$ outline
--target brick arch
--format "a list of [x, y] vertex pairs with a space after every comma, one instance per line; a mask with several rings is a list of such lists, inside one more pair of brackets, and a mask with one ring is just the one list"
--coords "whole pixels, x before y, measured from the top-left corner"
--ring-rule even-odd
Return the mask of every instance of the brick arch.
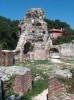
[[31, 43], [32, 42], [28, 41], [24, 44], [24, 48], [23, 53], [26, 54], [30, 51], [31, 51]]
[[59, 54], [61, 59], [61, 47], [59, 46], [53, 46], [49, 48], [49, 58], [50, 56], [51, 51], [50, 53], [51, 49], [53, 51], [54, 48]]
[[59, 46], [51, 46], [49, 49], [49, 53], [51, 49], [56, 49], [60, 54], [61, 50], [61, 47]]

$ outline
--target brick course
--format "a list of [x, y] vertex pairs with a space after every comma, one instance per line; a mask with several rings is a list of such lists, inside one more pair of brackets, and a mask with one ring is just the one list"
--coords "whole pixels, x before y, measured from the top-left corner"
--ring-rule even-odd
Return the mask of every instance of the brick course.
[[3, 64], [4, 66], [8, 66], [13, 65], [13, 52], [9, 50], [4, 50], [6, 51], [2, 51], [3, 56], [2, 60], [3, 58]]
[[24, 75], [16, 75], [14, 81], [14, 85], [13, 89], [15, 93], [19, 94], [23, 94], [32, 89], [32, 75], [31, 71], [27, 71]]
[[[61, 83], [57, 77], [52, 77], [54, 78], [49, 79], [48, 86], [48, 100], [62, 100], [61, 98], [62, 96], [66, 91], [64, 84], [62, 82]], [[56, 99], [56, 98], [57, 98], [58, 99]]]

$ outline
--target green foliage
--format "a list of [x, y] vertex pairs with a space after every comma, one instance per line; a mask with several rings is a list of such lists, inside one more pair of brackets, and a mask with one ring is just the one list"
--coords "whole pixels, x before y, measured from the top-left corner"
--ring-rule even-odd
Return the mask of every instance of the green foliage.
[[18, 33], [17, 35], [18, 31], [18, 25], [19, 21], [18, 20], [12, 21], [11, 20], [4, 17], [1, 17], [0, 15], [0, 44], [2, 45], [3, 49], [14, 49], [17, 43], [18, 37]]
[[28, 93], [23, 96], [22, 95], [22, 100], [32, 100], [32, 97], [35, 96], [40, 93], [45, 89], [48, 87], [48, 76], [45, 76], [43, 75], [44, 80], [40, 80], [36, 81], [33, 82], [33, 86], [32, 90], [28, 92]]
[[9, 80], [4, 82], [4, 96], [5, 98], [10, 96], [14, 94], [13, 89], [13, 87], [14, 83], [13, 85], [15, 78], [14, 74], [13, 76], [10, 77]]
[[69, 26], [66, 22], [62, 22], [59, 20], [52, 21], [54, 20], [45, 19], [46, 23], [47, 21], [48, 29], [54, 28], [58, 29], [62, 28], [66, 29], [70, 29], [70, 24]]
[[74, 30], [70, 28], [70, 24], [69, 26], [66, 22], [61, 22], [60, 20], [56, 20], [54, 21], [47, 19], [44, 20], [47, 22], [48, 30], [53, 29], [51, 28], [60, 29], [62, 28], [63, 30], [63, 36], [55, 40], [53, 40], [53, 44], [55, 45], [65, 43], [72, 42], [70, 41], [74, 40]]
[[[22, 100], [32, 100], [32, 97], [37, 95], [37, 94], [40, 94], [44, 90], [48, 88], [48, 77], [50, 76], [46, 74], [44, 74], [44, 70], [43, 70], [44, 69], [42, 66], [43, 65], [47, 66], [48, 64], [50, 65], [50, 61], [47, 60], [35, 60], [35, 61], [30, 61], [30, 60], [26, 61], [26, 64], [25, 65], [27, 67], [31, 68], [32, 71], [32, 76], [33, 76], [33, 87], [32, 87], [32, 90], [27, 93], [28, 93], [22, 96]], [[38, 75], [41, 76], [43, 79], [40, 79], [36, 81], [34, 79]], [[41, 69], [38, 69], [38, 67], [40, 68], [40, 67], [42, 67]], [[23, 65], [24, 68], [24, 65]], [[46, 68], [45, 68], [46, 69]], [[49, 72], [50, 73], [50, 72]]]

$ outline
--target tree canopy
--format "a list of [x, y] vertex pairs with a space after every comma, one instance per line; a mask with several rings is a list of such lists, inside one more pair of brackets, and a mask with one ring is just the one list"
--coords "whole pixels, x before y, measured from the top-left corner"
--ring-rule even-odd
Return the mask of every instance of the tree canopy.
[[19, 21], [17, 20], [13, 21], [7, 18], [0, 16], [0, 44], [1, 44], [3, 49], [14, 49], [17, 43], [18, 37], [18, 25]]

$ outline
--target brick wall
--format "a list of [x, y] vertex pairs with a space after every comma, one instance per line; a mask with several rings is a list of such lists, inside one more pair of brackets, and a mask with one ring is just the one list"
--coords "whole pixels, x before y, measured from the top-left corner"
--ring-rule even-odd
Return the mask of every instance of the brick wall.
[[31, 71], [27, 71], [24, 75], [16, 75], [15, 79], [14, 80], [14, 85], [13, 89], [15, 93], [20, 94], [26, 93], [28, 91], [32, 89], [32, 75]]
[[13, 52], [9, 50], [3, 50], [2, 53], [3, 57], [2, 58], [2, 62], [4, 66], [8, 66], [13, 65]]
[[48, 87], [48, 100], [63, 100], [62, 97], [62, 96], [66, 91], [65, 87], [63, 83], [59, 81], [58, 77], [54, 77], [50, 79], [49, 78]]
[[46, 50], [38, 50], [40, 51], [35, 51], [34, 56], [34, 60], [46, 60], [47, 59], [47, 55]]

